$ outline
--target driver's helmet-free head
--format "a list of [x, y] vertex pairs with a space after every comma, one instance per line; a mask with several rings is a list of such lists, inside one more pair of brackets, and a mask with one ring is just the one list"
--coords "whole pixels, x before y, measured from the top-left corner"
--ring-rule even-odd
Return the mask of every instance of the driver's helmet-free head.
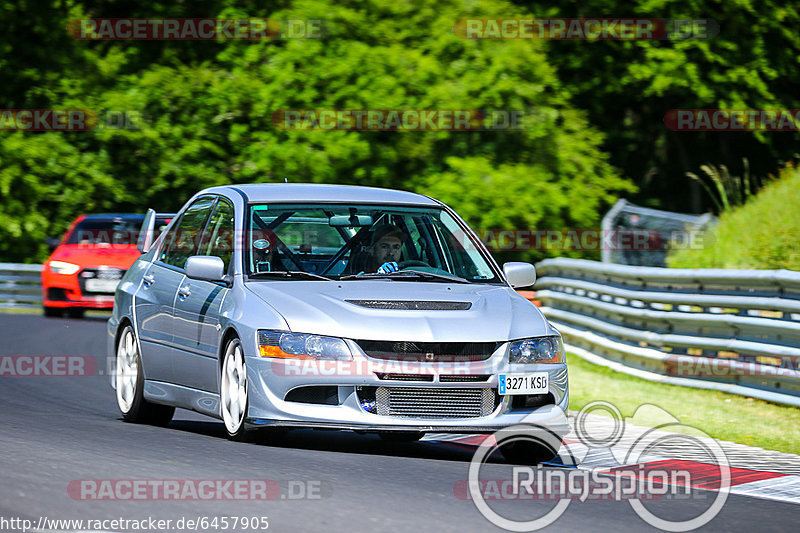
[[382, 224], [375, 227], [372, 233], [370, 252], [370, 263], [369, 270], [374, 273], [383, 263], [395, 263], [400, 262], [401, 253], [401, 249], [406, 237], [405, 233], [396, 226], [389, 224]]
[[381, 224], [376, 226], [372, 231], [371, 245], [374, 245], [386, 237], [393, 237], [399, 239], [403, 243], [405, 239], [405, 233], [395, 225], [386, 223], [388, 224]]

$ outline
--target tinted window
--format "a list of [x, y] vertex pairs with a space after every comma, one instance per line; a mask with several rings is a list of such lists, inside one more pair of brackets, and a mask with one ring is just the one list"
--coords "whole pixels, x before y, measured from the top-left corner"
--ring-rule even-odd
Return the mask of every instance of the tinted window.
[[135, 244], [144, 216], [136, 217], [92, 218], [86, 218], [77, 224], [67, 238], [66, 244], [99, 244], [103, 243], [112, 244]]
[[210, 255], [222, 258], [225, 264], [225, 270], [227, 273], [232, 254], [234, 239], [234, 207], [226, 200], [222, 199], [218, 202], [214, 211], [203, 235], [198, 253], [198, 255]]
[[183, 269], [186, 261], [191, 255], [197, 255], [199, 240], [214, 203], [215, 197], [207, 196], [198, 199], [185, 211], [178, 224], [166, 238], [167, 244], [158, 258], [163, 262]]

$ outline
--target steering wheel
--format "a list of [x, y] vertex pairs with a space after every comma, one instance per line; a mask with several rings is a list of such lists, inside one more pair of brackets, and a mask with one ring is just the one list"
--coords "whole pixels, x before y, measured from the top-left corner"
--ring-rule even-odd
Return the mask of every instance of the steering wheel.
[[423, 267], [432, 268], [429, 264], [423, 261], [417, 260], [408, 260], [398, 263], [398, 269], [401, 270], [412, 267]]

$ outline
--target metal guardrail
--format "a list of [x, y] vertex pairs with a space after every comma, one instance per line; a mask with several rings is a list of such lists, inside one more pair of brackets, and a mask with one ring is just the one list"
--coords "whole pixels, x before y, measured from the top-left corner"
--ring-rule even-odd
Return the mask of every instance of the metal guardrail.
[[572, 352], [598, 363], [650, 379], [703, 388], [710, 388], [800, 406], [800, 272], [781, 270], [672, 269], [651, 267], [638, 267], [560, 258], [537, 263], [536, 297], [541, 303], [543, 312], [560, 331]]
[[[800, 406], [800, 272], [755, 270], [673, 269], [629, 266], [560, 258], [537, 263], [536, 299], [541, 302], [543, 312], [561, 332], [571, 352], [596, 362], [649, 379], [703, 388], [711, 388]], [[41, 305], [41, 265], [0, 263], [0, 309], [37, 308]]]
[[41, 306], [42, 299], [41, 278], [42, 265], [9, 263], [0, 263], [0, 308], [8, 309], [31, 308], [37, 308]]
[[703, 231], [716, 220], [711, 214], [697, 215], [686, 214], [654, 209], [635, 205], [624, 199], [619, 199], [602, 219], [602, 227], [604, 235], [618, 230], [627, 231], [644, 231], [658, 237], [655, 241], [647, 240], [651, 246], [646, 249], [620, 249], [608, 246], [602, 248], [602, 259], [603, 263], [613, 263], [662, 267], [666, 266], [666, 258], [670, 247], [676, 238], [684, 245], [693, 232]]

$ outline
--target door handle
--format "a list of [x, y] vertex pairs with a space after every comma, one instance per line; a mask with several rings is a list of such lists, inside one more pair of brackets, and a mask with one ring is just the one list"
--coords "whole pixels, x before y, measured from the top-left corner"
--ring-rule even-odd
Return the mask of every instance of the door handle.
[[143, 280], [144, 285], [149, 287], [149, 286], [153, 284], [155, 280], [155, 278], [152, 274], [148, 274], [148, 275], [143, 276], [142, 280]]
[[191, 292], [190, 291], [190, 287], [187, 285], [179, 288], [178, 292], [181, 299], [185, 299], [186, 297], [190, 296]]

